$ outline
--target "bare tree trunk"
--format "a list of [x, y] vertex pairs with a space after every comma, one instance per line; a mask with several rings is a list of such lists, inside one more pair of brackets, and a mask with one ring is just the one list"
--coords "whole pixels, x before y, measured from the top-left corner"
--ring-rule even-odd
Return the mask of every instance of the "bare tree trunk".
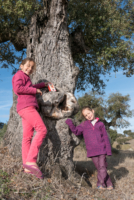
[[[79, 141], [77, 137], [69, 131], [68, 127], [65, 123], [66, 118], [70, 117], [78, 111], [78, 105], [73, 93], [75, 89], [76, 81], [79, 70], [74, 65], [71, 52], [69, 41], [69, 35], [67, 25], [67, 2], [64, 0], [52, 0], [47, 2], [47, 9], [43, 11], [43, 14], [37, 14], [33, 16], [31, 20], [31, 24], [29, 28], [29, 36], [27, 40], [27, 56], [35, 59], [37, 66], [36, 71], [32, 77], [32, 82], [35, 83], [45, 80], [52, 82], [55, 86], [58, 92], [49, 92], [43, 89], [43, 94], [42, 98], [38, 96], [37, 97], [40, 108], [40, 114], [46, 126], [48, 131], [47, 136], [44, 141], [41, 147], [38, 158], [38, 164], [46, 171], [50, 174], [57, 165], [63, 175], [70, 178], [74, 168], [73, 159], [73, 153], [74, 147], [78, 145]], [[10, 117], [7, 131], [5, 139], [5, 143], [7, 144], [12, 155], [19, 157], [21, 153], [22, 127], [20, 118], [16, 112], [16, 100], [17, 98], [15, 94], [13, 94], [14, 99], [13, 101], [13, 105], [10, 112]]]

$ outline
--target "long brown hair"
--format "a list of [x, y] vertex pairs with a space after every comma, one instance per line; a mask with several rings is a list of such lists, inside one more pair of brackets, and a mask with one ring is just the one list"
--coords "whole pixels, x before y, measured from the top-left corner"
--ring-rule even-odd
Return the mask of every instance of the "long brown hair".
[[36, 64], [34, 59], [29, 57], [28, 57], [23, 60], [22, 61], [20, 65], [20, 66], [26, 64], [27, 61], [33, 61], [34, 63], [33, 71], [37, 70], [36, 69]]

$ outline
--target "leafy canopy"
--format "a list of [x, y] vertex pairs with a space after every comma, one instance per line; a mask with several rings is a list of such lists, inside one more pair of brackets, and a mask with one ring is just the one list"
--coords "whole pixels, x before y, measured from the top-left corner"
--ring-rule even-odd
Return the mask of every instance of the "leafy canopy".
[[100, 77], [101, 74], [106, 75], [110, 73], [112, 69], [116, 72], [121, 68], [128, 77], [134, 74], [134, 56], [132, 39], [133, 31], [134, 31], [133, 22], [134, 2], [130, 0], [125, 1], [123, 0], [109, 0], [93, 1], [85, 0], [87, 1], [79, 0], [81, 1], [74, 0], [70, 0], [69, 9], [69, 16], [70, 32], [74, 30], [78, 25], [82, 29], [84, 37], [85, 44], [89, 47], [88, 53], [76, 55], [74, 57], [75, 62], [79, 65], [81, 72], [78, 78], [77, 88], [82, 89], [82, 84], [84, 89], [88, 84], [92, 84], [93, 88], [99, 89], [100, 87], [104, 88], [105, 85], [103, 81]]
[[[74, 61], [76, 65], [80, 67], [80, 73], [78, 77], [77, 86], [77, 90], [84, 90], [88, 87], [92, 87], [92, 89], [97, 91], [102, 92], [105, 87], [104, 81], [100, 75], [108, 76], [113, 69], [115, 73], [120, 69], [122, 69], [124, 73], [128, 77], [134, 74], [134, 56], [132, 39], [134, 28], [133, 24], [134, 24], [133, 14], [134, 10], [134, 4], [133, 0], [96, 0], [92, 1], [88, 0], [68, 0], [68, 25], [70, 34], [74, 32], [78, 28], [81, 30], [86, 48], [85, 52], [81, 53], [73, 54]], [[11, 40], [6, 40], [6, 36], [9, 35], [14, 39], [17, 33], [18, 29], [27, 27], [30, 22], [31, 16], [37, 11], [45, 7], [45, 0], [0, 0], [0, 59], [1, 67], [8, 67], [9, 65], [13, 67], [16, 62], [20, 62], [21, 56], [16, 53], [14, 48], [13, 48]], [[21, 52], [24, 54], [24, 50]]]
[[[27, 26], [30, 22], [31, 17], [34, 13], [35, 11], [39, 9], [39, 8], [42, 4], [36, 0], [0, 0], [0, 47], [0, 62], [1, 68], [8, 68], [9, 66], [12, 67], [14, 73], [15, 69], [15, 64], [21, 62], [23, 57], [25, 53], [25, 49], [24, 51], [23, 49], [21, 53], [17, 53], [11, 41], [11, 40], [15, 38], [17, 34], [21, 27], [27, 27]], [[10, 39], [10, 40], [8, 39], [9, 37]]]
[[111, 141], [111, 145], [113, 145], [114, 141], [116, 141], [116, 140], [119, 136], [116, 130], [110, 129], [109, 128], [109, 133]]

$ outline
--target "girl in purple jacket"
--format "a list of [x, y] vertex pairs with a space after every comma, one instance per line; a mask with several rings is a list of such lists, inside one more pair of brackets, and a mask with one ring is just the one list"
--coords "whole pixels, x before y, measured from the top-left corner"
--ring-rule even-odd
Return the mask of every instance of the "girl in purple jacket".
[[113, 185], [107, 171], [106, 155], [112, 156], [111, 150], [111, 146], [109, 140], [104, 124], [100, 121], [99, 122], [99, 118], [95, 118], [94, 114], [94, 110], [88, 107], [84, 107], [82, 110], [82, 115], [84, 116], [86, 120], [76, 127], [74, 125], [71, 119], [67, 119], [66, 122], [67, 126], [68, 124], [70, 129], [75, 135], [79, 135], [83, 134], [87, 151], [87, 157], [91, 157], [92, 160], [98, 172], [97, 178], [98, 178], [97, 184], [97, 188], [102, 190], [105, 189], [106, 186], [108, 190], [112, 190], [113, 189]]
[[[40, 88], [47, 87], [49, 83], [45, 82], [34, 85], [33, 86], [29, 76], [30, 75], [31, 75], [35, 69], [36, 65], [33, 59], [31, 58], [27, 58], [22, 61], [22, 62], [20, 66], [21, 70], [20, 70], [14, 75], [12, 80], [13, 90], [18, 97], [17, 102], [17, 111], [20, 116], [22, 119], [23, 130], [22, 149], [22, 156], [24, 172], [27, 173], [33, 174], [37, 177], [43, 180], [43, 176], [36, 163], [39, 150], [44, 138], [46, 137], [47, 131], [46, 127], [38, 112], [37, 113], [38, 104], [36, 99], [36, 95], [37, 93], [41, 95], [42, 95], [42, 90], [41, 92]], [[36, 134], [32, 141], [34, 130], [35, 128]]]

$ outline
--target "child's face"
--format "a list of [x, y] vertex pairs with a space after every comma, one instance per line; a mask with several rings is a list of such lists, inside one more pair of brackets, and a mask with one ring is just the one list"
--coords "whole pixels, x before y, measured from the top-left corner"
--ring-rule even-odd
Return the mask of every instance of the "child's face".
[[35, 63], [32, 61], [27, 61], [24, 65], [20, 65], [20, 67], [23, 72], [28, 75], [32, 74], [34, 67]]
[[94, 110], [90, 111], [89, 109], [84, 109], [82, 113], [84, 117], [88, 120], [93, 120], [95, 118], [94, 115]]

